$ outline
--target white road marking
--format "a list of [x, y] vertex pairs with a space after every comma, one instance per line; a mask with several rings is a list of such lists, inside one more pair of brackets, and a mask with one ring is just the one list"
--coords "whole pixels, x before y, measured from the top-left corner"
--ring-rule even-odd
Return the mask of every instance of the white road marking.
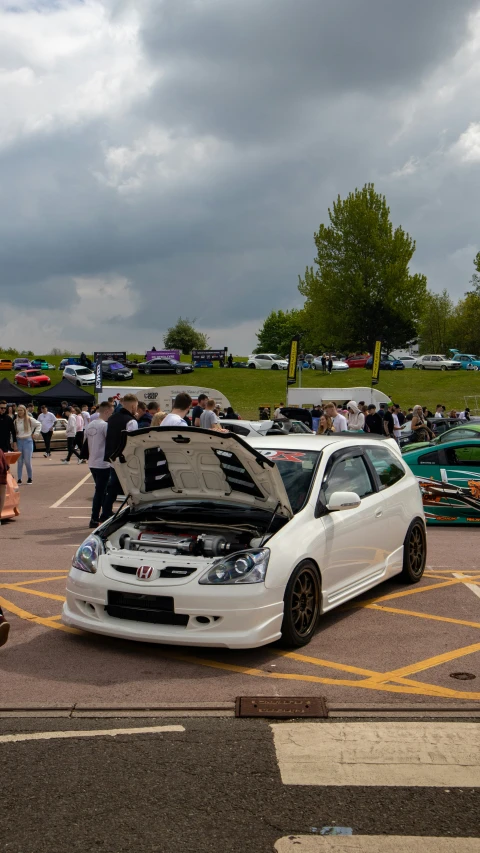
[[341, 836], [300, 836], [283, 837], [276, 842], [275, 849], [278, 853], [406, 853], [467, 853], [480, 853], [480, 838], [455, 838], [404, 836], [361, 835]]
[[77, 485], [68, 492], [52, 505], [48, 508], [59, 508], [64, 502], [66, 500], [80, 488], [91, 476], [90, 471], [82, 480], [77, 483]]
[[466, 787], [480, 786], [480, 727], [476, 723], [434, 722], [370, 722], [271, 724], [282, 781], [292, 785], [324, 785]]
[[[466, 582], [465, 581], [465, 586], [469, 588], [472, 592], [480, 598], [480, 586]], [[453, 577], [460, 579], [466, 576], [462, 573], [453, 573]]]
[[101, 730], [88, 730], [54, 731], [27, 733], [0, 736], [0, 743], [9, 743], [25, 741], [79, 738], [92, 737], [126, 735], [169, 732], [182, 732], [186, 729], [180, 725], [160, 725], [158, 726]]

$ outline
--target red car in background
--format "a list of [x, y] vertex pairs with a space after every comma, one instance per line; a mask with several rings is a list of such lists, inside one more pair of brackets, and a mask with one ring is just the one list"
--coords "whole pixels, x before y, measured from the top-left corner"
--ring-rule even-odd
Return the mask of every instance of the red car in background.
[[15, 384], [30, 387], [49, 386], [52, 380], [39, 369], [28, 369], [22, 371], [15, 375], [14, 382]]
[[353, 355], [346, 357], [345, 361], [349, 366], [351, 368], [365, 368], [367, 360], [370, 358], [370, 355]]

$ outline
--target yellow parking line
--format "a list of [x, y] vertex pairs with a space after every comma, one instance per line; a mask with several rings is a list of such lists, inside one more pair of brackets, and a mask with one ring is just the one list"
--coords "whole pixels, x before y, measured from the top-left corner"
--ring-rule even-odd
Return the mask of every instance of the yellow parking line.
[[0, 589], [6, 589], [20, 592], [36, 596], [53, 600], [64, 601], [65, 597], [60, 595], [45, 593], [46, 592], [31, 589], [27, 589], [23, 587], [20, 587], [14, 584], [0, 584]]
[[283, 680], [292, 680], [302, 682], [344, 686], [357, 688], [412, 695], [421, 695], [445, 698], [456, 698], [472, 700], [480, 700], [480, 693], [473, 693], [446, 688], [426, 685], [417, 688], [409, 686], [391, 685], [367, 680], [361, 681], [336, 679], [307, 675], [265, 672], [255, 668], [243, 667], [239, 665], [229, 664], [162, 651], [162, 656], [189, 663], [268, 679]]
[[[320, 659], [291, 652], [283, 653], [272, 649], [272, 653], [278, 656], [286, 657], [305, 662], [308, 662], [312, 664], [345, 671], [364, 675], [369, 677], [368, 679], [377, 677], [384, 678], [384, 674], [377, 673], [378, 671], [363, 669]], [[424, 683], [400, 677], [393, 679], [388, 679], [399, 683], [405, 685], [416, 687], [423, 687]], [[435, 685], [427, 685], [435, 690]]]
[[35, 615], [16, 606], [16, 605], [0, 596], [0, 604], [6, 611], [15, 615], [27, 621], [42, 625], [44, 626], [61, 630], [65, 632], [81, 635], [83, 632], [75, 628], [61, 624], [57, 624], [54, 620], [60, 617], [40, 617]]
[[340, 610], [346, 610], [356, 608], [364, 608], [375, 603], [418, 594], [441, 588], [452, 586], [464, 582], [464, 580], [453, 579], [437, 584], [432, 584], [415, 589], [411, 589], [387, 594], [386, 595], [358, 602], [354, 601], [349, 602], [341, 607]]
[[[62, 579], [66, 579], [68, 576], [68, 574], [58, 576], [43, 578], [38, 578], [25, 581], [15, 582], [15, 587], [21, 587], [32, 584], [36, 583], [40, 583], [52, 581], [56, 581]], [[0, 586], [4, 586], [2, 583]]]
[[[436, 667], [442, 664], [480, 651], [480, 643], [476, 643], [469, 646], [454, 650], [429, 658], [425, 659], [414, 664], [409, 665], [384, 673], [383, 677], [386, 681], [420, 672], [424, 671], [427, 669]], [[368, 683], [374, 682], [374, 678], [371, 678]]]
[[396, 614], [413, 616], [415, 617], [450, 623], [467, 626], [468, 627], [480, 628], [480, 622], [475, 622], [447, 617], [443, 617], [425, 613], [394, 608], [377, 605], [369, 605], [368, 609], [380, 610]]
[[321, 659], [292, 652], [284, 652], [277, 650], [271, 650], [271, 653], [278, 657], [286, 658], [321, 666], [355, 674], [369, 676], [379, 674], [375, 671], [366, 669], [344, 664]]
[[[472, 575], [469, 571], [469, 574], [464, 576], [462, 579], [470, 582], [476, 585], [480, 585], [480, 577], [477, 575]], [[427, 577], [432, 578], [441, 578], [441, 575], [427, 575]], [[452, 572], [453, 577], [459, 577], [458, 573]]]

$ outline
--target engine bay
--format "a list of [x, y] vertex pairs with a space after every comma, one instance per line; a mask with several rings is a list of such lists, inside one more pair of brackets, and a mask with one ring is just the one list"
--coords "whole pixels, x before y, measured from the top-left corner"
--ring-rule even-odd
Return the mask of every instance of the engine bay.
[[262, 543], [262, 531], [249, 525], [238, 527], [189, 523], [168, 523], [147, 521], [143, 523], [128, 523], [107, 537], [107, 550], [120, 550], [134, 554], [147, 553], [151, 554], [207, 558], [220, 557], [246, 549], [257, 547]]

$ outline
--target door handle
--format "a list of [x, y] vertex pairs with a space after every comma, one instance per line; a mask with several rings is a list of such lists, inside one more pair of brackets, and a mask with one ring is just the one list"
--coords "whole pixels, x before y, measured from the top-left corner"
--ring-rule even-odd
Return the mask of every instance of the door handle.
[[375, 516], [376, 518], [380, 518], [382, 516], [383, 512], [381, 509], [375, 512]]

